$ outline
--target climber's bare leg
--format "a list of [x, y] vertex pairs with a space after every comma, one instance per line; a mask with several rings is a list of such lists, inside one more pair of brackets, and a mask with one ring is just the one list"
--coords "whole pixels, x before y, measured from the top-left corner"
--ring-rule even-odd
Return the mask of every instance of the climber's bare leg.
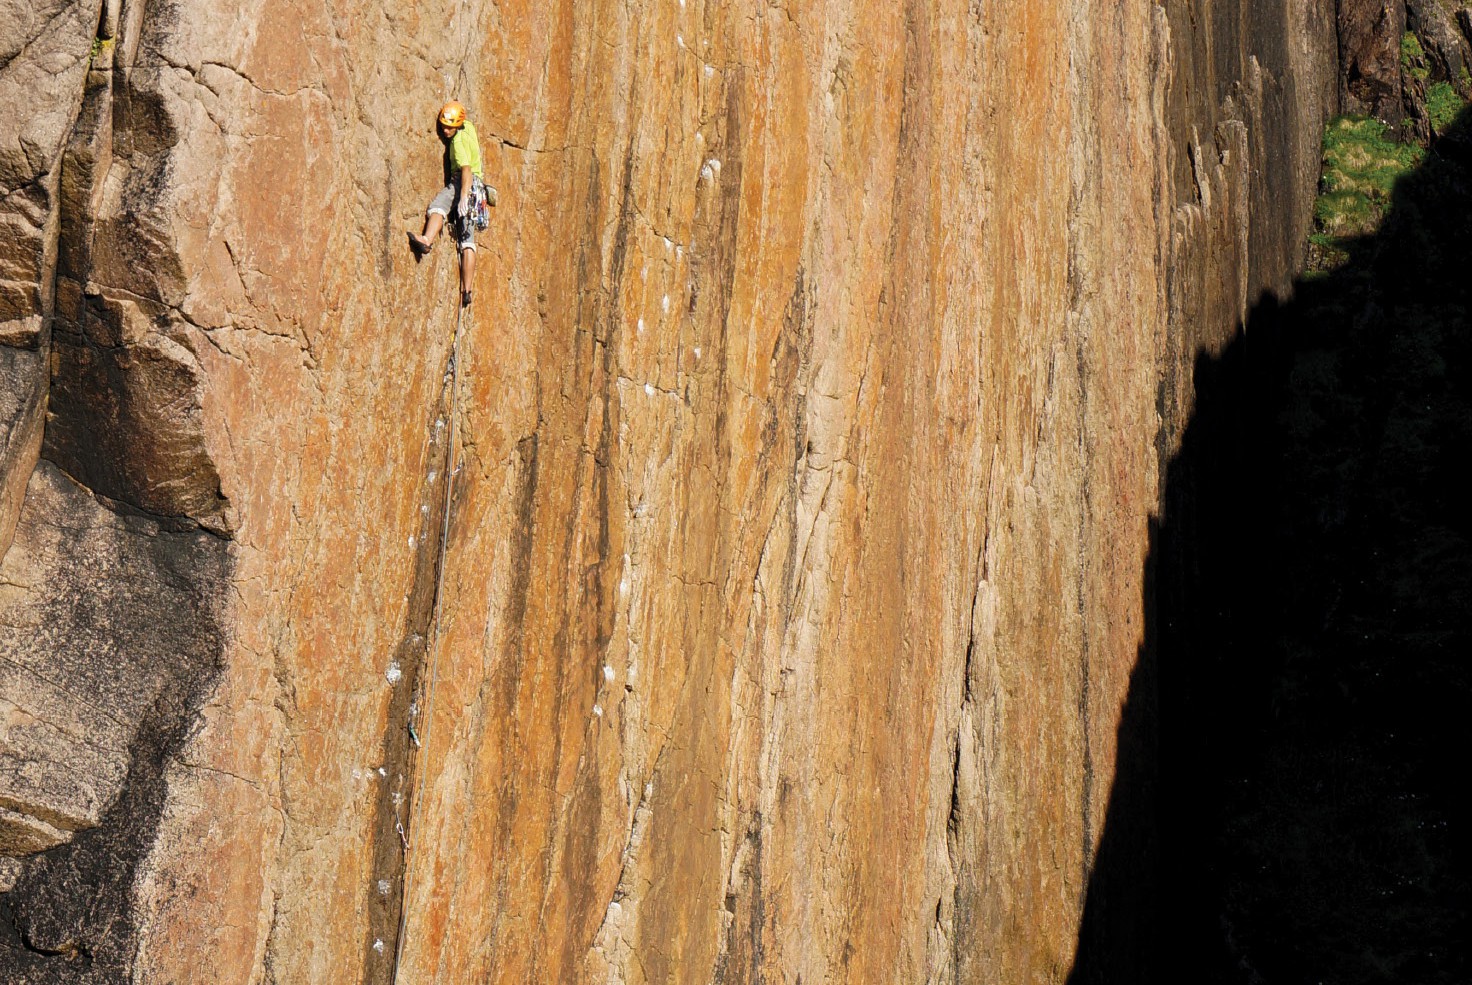
[[473, 276], [476, 250], [471, 248], [461, 250], [461, 285], [462, 295], [470, 292], [473, 288]]
[[419, 235], [412, 235], [415, 242], [421, 250], [428, 250], [437, 239], [444, 225], [444, 216], [437, 212], [427, 214], [423, 233]]

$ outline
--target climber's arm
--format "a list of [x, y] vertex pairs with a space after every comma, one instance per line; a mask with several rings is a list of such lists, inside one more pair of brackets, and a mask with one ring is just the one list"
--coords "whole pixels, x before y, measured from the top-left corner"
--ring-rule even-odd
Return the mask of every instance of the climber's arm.
[[460, 169], [458, 213], [462, 215], [468, 211], [468, 203], [473, 181], [473, 169], [468, 164]]

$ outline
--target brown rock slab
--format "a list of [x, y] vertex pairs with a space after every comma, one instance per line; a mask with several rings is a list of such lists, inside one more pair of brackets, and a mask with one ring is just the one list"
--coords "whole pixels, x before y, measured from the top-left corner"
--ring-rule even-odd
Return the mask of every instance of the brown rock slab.
[[1406, 0], [1349, 0], [1338, 5], [1338, 24], [1343, 104], [1345, 111], [1372, 115], [1397, 126], [1404, 116], [1402, 97], [1401, 41], [1406, 29]]

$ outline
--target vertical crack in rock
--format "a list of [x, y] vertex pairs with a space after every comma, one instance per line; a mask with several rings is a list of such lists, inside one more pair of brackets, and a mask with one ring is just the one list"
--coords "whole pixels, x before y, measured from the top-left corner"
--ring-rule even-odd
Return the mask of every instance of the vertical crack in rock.
[[425, 460], [430, 470], [421, 486], [412, 579], [402, 633], [385, 672], [392, 687], [386, 729], [381, 742], [373, 817], [370, 877], [365, 908], [368, 916], [363, 955], [364, 985], [388, 985], [394, 977], [396, 957], [407, 943], [399, 939], [405, 927], [404, 908], [412, 903], [406, 883], [408, 859], [414, 848], [416, 796], [421, 779], [423, 743], [432, 709], [428, 707], [432, 654], [443, 642], [435, 637], [436, 606], [443, 603], [438, 577], [448, 545], [444, 537], [447, 507], [452, 521], [456, 449], [450, 443], [455, 367], [447, 366], [428, 436]]
[[730, 921], [712, 976], [712, 985], [733, 985], [737, 983], [755, 983], [763, 981], [764, 938], [767, 924], [766, 902], [763, 891], [763, 814], [756, 810], [751, 816], [750, 825], [736, 848], [731, 867], [731, 877], [724, 899], [724, 909]]
[[[51, 406], [42, 438], [36, 413], [29, 454], [16, 455], [14, 439], [6, 438], [5, 475], [8, 544], [0, 570], [0, 852], [13, 856], [0, 905], [0, 963], [8, 983], [111, 983], [130, 977], [140, 943], [139, 885], [163, 876], [154, 857], [160, 827], [170, 812], [173, 784], [196, 767], [180, 758], [223, 667], [233, 554], [218, 501], [157, 500], [106, 477], [132, 468], [163, 488], [219, 487], [213, 463], [196, 440], [201, 382], [192, 357], [177, 341], [155, 335], [149, 316], [128, 323], [122, 310], [153, 302], [127, 293], [108, 297], [92, 286], [100, 195], [114, 164], [114, 124], [128, 115], [114, 99], [118, 86], [126, 103], [132, 86], [121, 71], [118, 51], [138, 38], [118, 36], [119, 3], [66, 6], [41, 28], [33, 45], [7, 60], [1, 74], [27, 71], [27, 53], [47, 58], [48, 72], [60, 64], [47, 46], [69, 47], [82, 85], [69, 89], [70, 70], [54, 78], [57, 99], [77, 101], [60, 127], [42, 120], [58, 151], [37, 189], [43, 215], [34, 286], [28, 289], [40, 327], [30, 342], [56, 366], [34, 395]], [[104, 413], [78, 432], [58, 423], [57, 407], [104, 406], [125, 391], [145, 417], [178, 408], [196, 420], [181, 430], [149, 425], [129, 429]], [[72, 352], [89, 336], [109, 352], [119, 375], [79, 373]], [[162, 247], [149, 266], [176, 271], [178, 258]], [[149, 378], [149, 368], [170, 364], [185, 376]], [[23, 506], [10, 490], [25, 487]]]
[[[62, 218], [58, 242], [49, 409], [43, 454], [96, 492], [149, 514], [188, 519], [228, 536], [235, 525], [204, 433], [204, 371], [194, 353], [202, 333], [180, 309], [187, 281], [171, 225], [174, 206], [168, 196], [173, 150], [188, 127], [184, 109], [162, 87], [163, 68], [141, 56], [142, 37], [98, 38], [83, 103], [71, 134], [60, 185]], [[140, 0], [132, 0], [121, 9], [122, 20], [158, 37], [172, 30], [168, 10], [137, 10]], [[102, 32], [120, 13], [111, 2], [99, 14]], [[112, 186], [122, 190], [116, 200], [107, 196]]]
[[[177, 112], [154, 87], [160, 71], [149, 64], [117, 65], [114, 39], [98, 37], [97, 56], [107, 70], [90, 73], [86, 100], [71, 138], [62, 183], [64, 218], [57, 274], [56, 366], [45, 454], [103, 494], [146, 512], [191, 518], [221, 533], [230, 532], [218, 474], [203, 440], [201, 369], [193, 351], [195, 326], [178, 308], [183, 277], [174, 244], [163, 228], [169, 204], [162, 195], [170, 150], [179, 138]], [[151, 284], [132, 283], [104, 286], [121, 258], [159, 278]], [[120, 169], [124, 191], [121, 202], [102, 202], [109, 176]], [[119, 218], [142, 226], [118, 229]], [[147, 25], [154, 30], [167, 29], [156, 19]], [[104, 10], [104, 21], [117, 12]]]
[[[112, 37], [107, 4], [56, 3], [49, 13], [44, 6], [30, 15], [47, 17], [43, 24], [19, 23], [24, 41], [0, 64], [0, 105], [6, 104], [0, 129], [14, 132], [16, 147], [0, 146], [0, 229], [6, 233], [0, 244], [0, 559], [5, 556], [19, 515], [27, 483], [40, 455], [49, 387], [48, 365], [64, 209], [66, 196], [64, 160], [88, 103], [96, 104], [97, 79], [107, 77], [97, 59], [108, 62]], [[55, 70], [57, 58], [86, 43], [87, 25], [94, 25], [99, 51], [87, 64], [75, 59], [63, 73]], [[33, 76], [44, 72], [51, 89], [44, 96], [28, 91]]]
[[[620, 470], [614, 468], [623, 407], [618, 395], [620, 338], [624, 330], [620, 314], [627, 261], [637, 213], [633, 208], [634, 141], [631, 133], [622, 161], [623, 178], [606, 275], [602, 273], [599, 249], [603, 194], [603, 168], [596, 153], [591, 156], [583, 213], [585, 218], [577, 274], [577, 317], [580, 324], [589, 324], [586, 386], [589, 418], [583, 434], [596, 436], [596, 444], [582, 452], [568, 533], [568, 558], [578, 558], [579, 568], [568, 575], [575, 588], [573, 604], [564, 621], [566, 635], [556, 646], [571, 659], [559, 662], [559, 675], [565, 663], [572, 674], [581, 666], [587, 667], [596, 702], [618, 613], [621, 552], [615, 552], [615, 506]], [[587, 719], [585, 747], [563, 814], [545, 835], [550, 857], [544, 878], [543, 899], [555, 899], [554, 880], [565, 880], [569, 871], [592, 871], [599, 863], [598, 831], [604, 826], [605, 803], [617, 803], [596, 779], [596, 736], [604, 711], [600, 710]], [[565, 935], [556, 963], [563, 969], [576, 968], [606, 915], [589, 906], [578, 914], [572, 931]], [[557, 761], [562, 760], [562, 729], [558, 729]], [[574, 539], [587, 538], [589, 526], [593, 536], [575, 548]]]
[[1088, 364], [1081, 339], [1076, 353], [1079, 391], [1078, 421], [1081, 488], [1078, 524], [1078, 547], [1075, 602], [1080, 632], [1079, 648], [1078, 715], [1081, 750], [1080, 815], [1081, 848], [1080, 859], [1080, 909], [1083, 904], [1083, 890], [1094, 863], [1094, 835], [1093, 800], [1095, 783], [1092, 732], [1091, 690], [1092, 686], [1090, 613], [1089, 609], [1090, 579], [1090, 557], [1088, 545], [1092, 542], [1092, 508], [1089, 477], [1091, 461], [1088, 419]]
[[973, 867], [970, 863], [972, 831], [979, 821], [966, 813], [967, 802], [985, 802], [986, 794], [982, 769], [979, 713], [976, 689], [979, 670], [976, 665], [978, 647], [982, 645], [982, 628], [978, 624], [990, 578], [990, 549], [992, 545], [992, 519], [996, 514], [998, 450], [994, 445], [982, 491], [985, 508], [980, 515], [983, 529], [975, 560], [969, 573], [973, 587], [967, 619], [956, 724], [951, 743], [949, 803], [945, 821], [947, 876], [951, 881], [949, 901], [942, 892], [937, 898], [933, 928], [949, 946], [937, 956], [937, 965], [931, 966], [932, 981], [960, 981], [970, 953], [970, 941], [963, 930], [971, 922], [971, 902], [976, 890]]
[[[538, 431], [518, 440], [516, 448], [517, 478], [513, 527], [509, 539], [511, 583], [508, 588], [505, 622], [505, 652], [507, 656], [499, 683], [493, 694], [495, 715], [505, 722], [513, 720], [519, 704], [519, 684], [525, 662], [528, 611], [532, 586], [533, 554], [536, 538], [536, 505], [542, 481], [541, 440]], [[496, 784], [497, 796], [502, 798], [502, 809], [497, 816], [497, 827], [492, 844], [504, 851], [512, 842], [512, 830], [520, 795], [513, 778], [508, 778]], [[496, 906], [483, 946], [493, 956], [500, 945], [501, 922], [507, 913], [505, 906]], [[501, 762], [515, 762], [517, 737], [513, 729], [499, 731]], [[511, 882], [507, 864], [499, 864], [492, 884], [495, 897], [504, 901]]]
[[[639, 878], [636, 866], [645, 843], [652, 815], [652, 801], [655, 780], [651, 779], [644, 787], [634, 808], [629, 833], [619, 857], [619, 868], [613, 893], [603, 910], [602, 921], [592, 936], [594, 950], [602, 954], [618, 981], [623, 982], [622, 970], [630, 958], [634, 942], [630, 940], [632, 926], [637, 918], [637, 907], [640, 901], [634, 883]], [[658, 757], [650, 770], [651, 778], [659, 775]]]

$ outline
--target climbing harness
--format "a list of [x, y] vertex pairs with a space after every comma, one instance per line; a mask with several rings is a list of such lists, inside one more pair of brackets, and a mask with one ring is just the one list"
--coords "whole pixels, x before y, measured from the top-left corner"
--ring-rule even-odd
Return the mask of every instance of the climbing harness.
[[[427, 751], [433, 720], [432, 714], [438, 675], [438, 660], [442, 635], [443, 584], [455, 477], [460, 469], [456, 465], [456, 448], [459, 394], [459, 353], [466, 306], [457, 303], [457, 315], [447, 370], [451, 389], [450, 421], [447, 448], [447, 465], [444, 476], [445, 490], [432, 605], [433, 631], [425, 650], [430, 662], [429, 683], [425, 693], [423, 741], [412, 725], [418, 706], [417, 700], [413, 703], [408, 729], [410, 737], [421, 752]], [[406, 935], [408, 909], [411, 896], [412, 868], [409, 862], [411, 843], [404, 824], [396, 820], [395, 827], [400, 839], [403, 858], [403, 884], [391, 984], [397, 985]], [[410, 831], [423, 797], [427, 771], [415, 768], [417, 775], [408, 810]]]

